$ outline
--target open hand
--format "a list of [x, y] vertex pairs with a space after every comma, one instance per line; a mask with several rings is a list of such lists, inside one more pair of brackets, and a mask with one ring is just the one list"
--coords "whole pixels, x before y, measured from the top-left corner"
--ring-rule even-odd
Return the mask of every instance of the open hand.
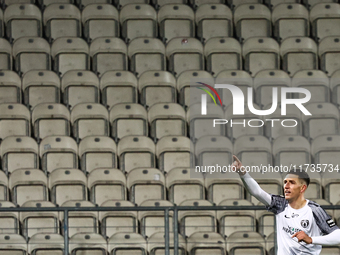
[[304, 231], [300, 231], [296, 233], [292, 236], [292, 238], [296, 237], [298, 240], [298, 242], [303, 241], [307, 244], [311, 244], [312, 242], [312, 238], [307, 235]]

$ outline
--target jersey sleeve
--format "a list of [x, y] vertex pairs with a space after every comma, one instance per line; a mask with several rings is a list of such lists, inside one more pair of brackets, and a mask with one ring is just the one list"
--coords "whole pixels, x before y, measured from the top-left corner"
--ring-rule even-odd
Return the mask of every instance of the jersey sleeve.
[[317, 225], [323, 234], [325, 234], [325, 235], [333, 232], [335, 230], [340, 228], [335, 224], [335, 223], [331, 216], [328, 215], [323, 208], [319, 205], [311, 201], [308, 203], [312, 210], [314, 219]]
[[286, 206], [287, 206], [287, 201], [283, 196], [275, 195], [271, 195], [271, 204], [268, 206], [266, 206], [266, 209], [271, 212], [275, 214], [278, 214], [284, 211]]

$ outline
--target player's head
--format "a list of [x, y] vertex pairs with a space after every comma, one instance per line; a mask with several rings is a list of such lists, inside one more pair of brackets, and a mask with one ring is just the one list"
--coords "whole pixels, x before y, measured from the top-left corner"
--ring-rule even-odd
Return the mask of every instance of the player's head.
[[304, 170], [300, 169], [294, 169], [290, 171], [289, 171], [286, 176], [284, 180], [284, 193], [285, 197], [288, 201], [290, 200], [294, 200], [301, 196], [303, 196], [310, 182], [310, 179], [308, 175]]

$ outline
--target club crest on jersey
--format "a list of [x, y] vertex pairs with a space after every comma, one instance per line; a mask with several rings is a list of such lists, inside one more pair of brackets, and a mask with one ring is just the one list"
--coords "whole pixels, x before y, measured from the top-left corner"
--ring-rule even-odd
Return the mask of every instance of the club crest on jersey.
[[309, 220], [301, 220], [301, 225], [303, 228], [307, 228], [309, 225]]

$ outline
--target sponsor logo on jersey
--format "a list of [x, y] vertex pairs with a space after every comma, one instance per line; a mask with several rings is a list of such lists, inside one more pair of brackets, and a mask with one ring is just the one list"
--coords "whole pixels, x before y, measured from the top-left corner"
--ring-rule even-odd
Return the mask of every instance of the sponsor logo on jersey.
[[281, 228], [284, 229], [282, 230], [291, 235], [293, 235], [298, 232], [302, 230], [298, 228], [294, 228], [292, 227], [289, 226]]
[[329, 227], [334, 227], [335, 226], [335, 222], [332, 220], [334, 219], [330, 219], [326, 221]]
[[285, 214], [285, 218], [294, 218], [299, 216], [299, 214], [294, 214], [294, 213], [290, 216], [292, 217], [290, 217], [286, 215]]
[[303, 228], [307, 228], [309, 225], [309, 220], [301, 220], [301, 225]]

